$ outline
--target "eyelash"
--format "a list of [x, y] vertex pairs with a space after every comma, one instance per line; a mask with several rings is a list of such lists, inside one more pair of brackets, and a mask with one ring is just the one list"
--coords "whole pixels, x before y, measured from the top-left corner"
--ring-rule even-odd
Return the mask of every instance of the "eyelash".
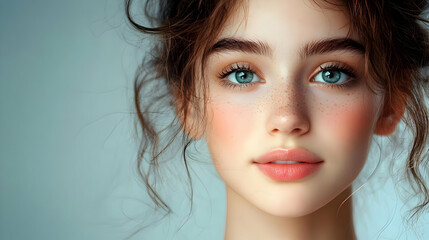
[[343, 83], [337, 84], [333, 84], [318, 82], [318, 84], [321, 84], [325, 86], [333, 88], [342, 89], [347, 87], [355, 81], [357, 75], [356, 71], [352, 68], [344, 64], [336, 63], [329, 63], [329, 65], [327, 66], [320, 66], [320, 71], [319, 71], [310, 79], [314, 79], [314, 77], [318, 74], [323, 71], [336, 71], [341, 72], [349, 76], [350, 78], [351, 79]]
[[226, 79], [230, 74], [240, 71], [246, 71], [251, 72], [257, 75], [255, 70], [248, 64], [245, 64], [237, 63], [229, 66], [220, 73], [218, 74], [218, 78], [222, 79], [221, 84], [226, 87], [233, 88], [241, 88], [241, 89], [249, 87], [255, 84], [259, 82], [254, 82], [242, 84], [235, 84]]
[[[323, 71], [336, 71], [341, 72], [349, 76], [351, 79], [343, 83], [339, 84], [333, 84], [318, 82], [318, 84], [321, 84], [327, 87], [341, 89], [348, 87], [349, 85], [353, 83], [356, 76], [356, 71], [352, 68], [344, 64], [336, 63], [331, 63], [326, 66], [320, 66], [320, 71], [313, 75], [312, 80], [318, 74]], [[237, 63], [227, 67], [226, 69], [222, 70], [223, 71], [217, 75], [221, 80], [221, 84], [226, 87], [235, 88], [242, 88], [240, 89], [246, 88], [259, 82], [254, 82], [242, 84], [237, 84], [233, 83], [226, 79], [230, 74], [240, 71], [247, 71], [256, 74], [252, 67], [247, 64], [243, 64]]]

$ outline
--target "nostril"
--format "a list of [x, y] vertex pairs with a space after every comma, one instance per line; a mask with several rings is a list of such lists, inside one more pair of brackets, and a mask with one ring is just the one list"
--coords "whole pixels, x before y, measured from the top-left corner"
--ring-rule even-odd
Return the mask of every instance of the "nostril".
[[290, 133], [295, 134], [301, 134], [303, 131], [303, 129], [299, 128], [297, 128], [291, 131], [293, 132]]

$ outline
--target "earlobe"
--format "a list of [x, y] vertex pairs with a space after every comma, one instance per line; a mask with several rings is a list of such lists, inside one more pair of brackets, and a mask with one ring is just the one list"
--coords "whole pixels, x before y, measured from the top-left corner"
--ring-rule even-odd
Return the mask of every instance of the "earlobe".
[[387, 136], [393, 134], [399, 121], [398, 121], [392, 116], [388, 116], [386, 117], [380, 118], [377, 123], [374, 133], [381, 136]]
[[374, 133], [381, 136], [388, 136], [394, 133], [394, 132], [402, 117], [404, 113], [405, 108], [405, 104], [396, 109], [396, 111], [392, 110], [386, 113], [383, 113], [379, 118], [376, 125]]

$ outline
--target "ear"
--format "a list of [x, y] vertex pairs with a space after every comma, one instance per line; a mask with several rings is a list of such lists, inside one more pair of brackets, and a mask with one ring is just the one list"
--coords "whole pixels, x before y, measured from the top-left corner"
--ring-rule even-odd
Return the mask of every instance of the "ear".
[[189, 136], [191, 138], [195, 140], [196, 140], [200, 139], [203, 135], [203, 128], [201, 125], [200, 117], [196, 110], [195, 106], [192, 102], [188, 102], [187, 111], [187, 116], [185, 117], [184, 115], [182, 105], [183, 107], [183, 99], [182, 99], [178, 97], [174, 97], [174, 98], [176, 105], [176, 109], [177, 115], [185, 134]]
[[384, 108], [387, 108], [383, 110], [377, 122], [376, 127], [374, 133], [381, 136], [388, 136], [394, 133], [394, 132], [402, 117], [404, 113], [406, 104], [405, 102], [401, 102], [401, 103], [394, 104], [397, 106], [389, 106]]

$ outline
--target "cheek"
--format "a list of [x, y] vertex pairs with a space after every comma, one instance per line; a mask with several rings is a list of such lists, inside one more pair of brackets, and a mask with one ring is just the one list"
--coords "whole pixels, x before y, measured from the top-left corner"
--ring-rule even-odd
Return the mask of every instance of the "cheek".
[[255, 124], [255, 114], [251, 108], [235, 104], [225, 103], [220, 104], [208, 104], [209, 123], [206, 129], [206, 135], [205, 137], [211, 152], [212, 158], [215, 164], [223, 164], [218, 160], [229, 158], [230, 158], [240, 152], [239, 150], [244, 150], [246, 139], [249, 139], [251, 134], [254, 134]]
[[319, 116], [314, 118], [316, 121], [320, 121], [320, 126], [324, 126], [325, 136], [332, 136], [332, 141], [336, 142], [340, 145], [352, 145], [356, 147], [362, 146], [363, 147], [368, 147], [373, 133], [377, 118], [380, 99], [376, 96], [365, 96], [360, 95], [356, 96], [349, 96], [343, 99], [335, 99], [330, 101], [326, 101], [327, 104], [324, 105], [324, 110]]
[[220, 105], [208, 108], [212, 111], [210, 124], [208, 130], [208, 136], [210, 136], [208, 140], [210, 142], [214, 141], [219, 138], [227, 140], [231, 143], [237, 142], [235, 131], [243, 131], [236, 128], [241, 126], [237, 124], [238, 117], [243, 114], [239, 109], [235, 108], [233, 109], [229, 103], [224, 105]]
[[[332, 99], [325, 101], [323, 112], [315, 111], [320, 115], [313, 118], [313, 125], [318, 131], [319, 142], [323, 143], [319, 150], [328, 159], [331, 166], [332, 174], [339, 174], [339, 178], [346, 182], [350, 182], [354, 180], [360, 172], [366, 161], [371, 142], [374, 129], [378, 115], [378, 111], [381, 101], [379, 97], [371, 94], [356, 94], [336, 99]], [[333, 184], [337, 180], [331, 179]]]

